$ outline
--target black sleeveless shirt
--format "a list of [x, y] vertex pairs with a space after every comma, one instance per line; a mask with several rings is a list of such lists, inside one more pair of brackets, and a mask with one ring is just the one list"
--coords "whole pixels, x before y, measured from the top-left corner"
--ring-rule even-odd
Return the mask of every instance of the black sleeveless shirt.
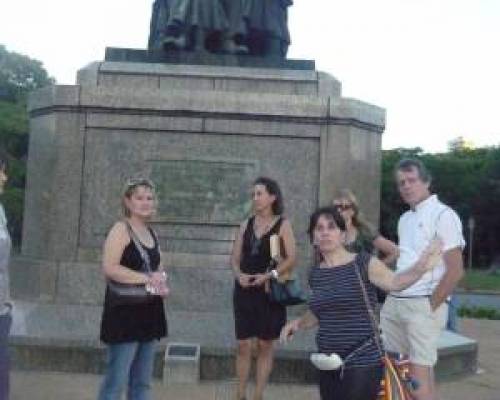
[[[103, 342], [108, 344], [135, 341], [148, 341], [166, 336], [167, 332], [167, 327], [162, 298], [158, 296], [150, 304], [131, 305], [111, 306], [108, 297], [108, 287], [106, 289], [103, 312], [102, 316], [100, 337]], [[120, 264], [133, 270], [140, 270], [142, 263], [142, 258], [134, 242], [130, 239], [130, 243], [125, 247], [121, 257]], [[156, 236], [149, 227], [155, 245], [151, 249], [141, 243], [141, 245], [148, 254], [150, 259], [151, 269], [157, 271], [160, 263], [160, 253]]]
[[252, 274], [265, 273], [269, 266], [271, 260], [270, 247], [270, 237], [274, 234], [279, 234], [280, 229], [283, 219], [284, 218], [280, 216], [269, 231], [259, 238], [256, 237], [254, 228], [255, 216], [254, 216], [249, 219], [243, 236], [242, 253], [240, 264], [240, 271], [247, 274]]

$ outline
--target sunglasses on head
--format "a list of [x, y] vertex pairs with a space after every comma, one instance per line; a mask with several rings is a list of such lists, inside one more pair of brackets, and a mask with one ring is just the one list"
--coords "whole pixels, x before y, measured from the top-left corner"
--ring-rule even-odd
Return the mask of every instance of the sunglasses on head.
[[148, 187], [152, 189], [156, 188], [155, 187], [154, 183], [150, 180], [145, 178], [129, 178], [126, 183], [126, 187], [129, 189], [139, 186], [143, 186]]

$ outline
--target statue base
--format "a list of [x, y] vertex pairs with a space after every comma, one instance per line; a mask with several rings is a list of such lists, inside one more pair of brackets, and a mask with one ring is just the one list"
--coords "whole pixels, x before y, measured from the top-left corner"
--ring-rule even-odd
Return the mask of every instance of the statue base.
[[[152, 224], [158, 233], [173, 292], [166, 302], [170, 342], [187, 342], [202, 346], [200, 379], [223, 379], [234, 376], [234, 331], [232, 307], [233, 276], [228, 264], [234, 237], [251, 208], [248, 190], [256, 177], [268, 174], [279, 181], [286, 199], [287, 216], [292, 221], [298, 248], [297, 273], [304, 284], [313, 255], [307, 234], [308, 217], [319, 204], [329, 204], [337, 188], [350, 187], [358, 194], [366, 214], [375, 222], [379, 213], [379, 195], [381, 134], [385, 125], [385, 110], [341, 94], [341, 83], [331, 75], [316, 70], [248, 67], [206, 65], [165, 63], [122, 61], [94, 62], [79, 71], [76, 85], [57, 85], [37, 90], [30, 95], [30, 140], [24, 220], [22, 256], [14, 258], [11, 265], [11, 292], [16, 304], [11, 340], [14, 368], [100, 373], [104, 365], [103, 347], [98, 341], [101, 309], [105, 287], [100, 264], [102, 244], [110, 227], [120, 216], [120, 199], [123, 181], [132, 176], [150, 177], [156, 184], [160, 201]], [[314, 347], [314, 335], [280, 350], [271, 381], [308, 381], [314, 372], [309, 365], [308, 354]], [[253, 57], [223, 56], [221, 60], [249, 60]], [[204, 57], [178, 52], [181, 57]], [[219, 58], [207, 53], [206, 60]]]
[[[40, 371], [53, 371], [71, 373], [103, 374], [106, 364], [106, 356], [104, 347], [98, 340], [98, 330], [101, 312], [101, 306], [85, 304], [76, 305], [37, 303], [26, 301], [18, 301], [14, 310], [14, 319], [10, 340], [10, 349], [13, 368], [17, 370]], [[205, 312], [169, 310], [167, 314], [169, 325], [169, 338], [160, 342], [155, 357], [154, 378], [161, 379], [165, 371], [163, 358], [166, 345], [181, 342], [199, 345], [202, 350], [195, 371], [194, 366], [190, 366], [189, 373], [193, 382], [193, 376], [199, 377], [201, 381], [226, 381], [234, 378], [235, 354], [234, 323], [230, 312]], [[284, 346], [277, 346], [275, 365], [269, 380], [274, 383], [312, 384], [316, 381], [317, 372], [309, 360], [310, 353], [316, 351], [313, 332], [297, 334], [293, 341]], [[437, 381], [441, 382], [460, 378], [477, 372], [478, 342], [455, 333], [444, 331], [438, 341], [438, 362], [435, 369]], [[175, 374], [179, 371], [166, 371]], [[290, 311], [295, 314], [293, 307]]]
[[262, 57], [247, 55], [218, 54], [207, 52], [199, 52], [177, 51], [166, 52], [161, 50], [148, 50], [107, 47], [105, 53], [105, 61], [120, 62], [182, 64], [189, 65], [211, 65], [243, 67], [272, 68], [294, 70], [315, 70], [315, 62], [312, 60], [306, 60], [284, 59], [280, 57]]

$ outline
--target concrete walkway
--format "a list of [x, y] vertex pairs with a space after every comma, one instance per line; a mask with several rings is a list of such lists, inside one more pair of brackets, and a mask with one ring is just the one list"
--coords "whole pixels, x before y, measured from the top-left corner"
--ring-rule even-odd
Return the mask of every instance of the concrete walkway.
[[[465, 319], [460, 321], [461, 332], [466, 335], [479, 341], [479, 355], [480, 373], [457, 381], [441, 383], [439, 389], [441, 400], [500, 400], [500, 321], [475, 320]], [[96, 375], [74, 374], [67, 374], [48, 372], [34, 372], [12, 371], [12, 381], [11, 400], [95, 400], [101, 377]], [[204, 382], [198, 385], [186, 385], [164, 386], [158, 380], [154, 385], [154, 400], [176, 399], [197, 400], [234, 400], [235, 383], [230, 381], [216, 382]], [[319, 399], [316, 386], [294, 385], [281, 385], [273, 384], [268, 387], [265, 394], [265, 400], [279, 400]]]

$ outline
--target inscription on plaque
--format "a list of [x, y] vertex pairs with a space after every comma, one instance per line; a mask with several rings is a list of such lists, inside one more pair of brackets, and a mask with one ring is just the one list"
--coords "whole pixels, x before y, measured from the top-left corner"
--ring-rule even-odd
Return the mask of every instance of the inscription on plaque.
[[257, 162], [252, 162], [209, 160], [165, 160], [151, 162], [151, 175], [157, 187], [159, 202], [156, 220], [168, 222], [195, 223], [217, 223], [234, 225], [240, 223], [249, 213], [251, 209], [250, 190], [251, 183], [255, 179], [257, 171]]

